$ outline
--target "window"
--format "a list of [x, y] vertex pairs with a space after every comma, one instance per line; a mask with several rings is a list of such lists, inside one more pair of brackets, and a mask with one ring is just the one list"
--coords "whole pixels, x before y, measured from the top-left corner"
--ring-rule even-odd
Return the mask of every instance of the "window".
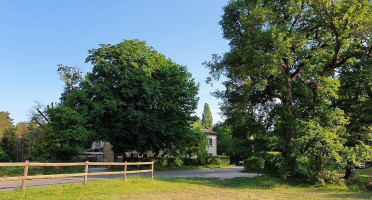
[[132, 157], [136, 158], [140, 155], [138, 153], [132, 153]]
[[212, 147], [212, 139], [208, 139], [209, 141], [209, 147]]

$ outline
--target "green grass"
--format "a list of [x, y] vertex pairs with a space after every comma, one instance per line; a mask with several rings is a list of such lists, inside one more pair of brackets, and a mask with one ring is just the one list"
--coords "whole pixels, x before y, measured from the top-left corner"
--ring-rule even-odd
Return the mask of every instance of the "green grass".
[[352, 191], [344, 186], [329, 186], [321, 188], [298, 182], [279, 179], [266, 176], [253, 178], [237, 178], [229, 180], [193, 178], [194, 179], [180, 178], [160, 178], [153, 180], [148, 178], [130, 177], [126, 182], [121, 179], [102, 180], [92, 181], [85, 185], [81, 183], [60, 185], [39, 187], [27, 188], [25, 194], [20, 190], [0, 193], [0, 199], [85, 199], [147, 199], [155, 200], [166, 199], [257, 199], [372, 199], [372, 193], [365, 191]]
[[[368, 167], [370, 168], [360, 169], [355, 169], [356, 175], [356, 179], [359, 185], [360, 184], [364, 185], [366, 184], [372, 180], [372, 167]], [[338, 173], [340, 177], [343, 177], [345, 173], [345, 169], [339, 169], [341, 170], [337, 170], [337, 174]]]

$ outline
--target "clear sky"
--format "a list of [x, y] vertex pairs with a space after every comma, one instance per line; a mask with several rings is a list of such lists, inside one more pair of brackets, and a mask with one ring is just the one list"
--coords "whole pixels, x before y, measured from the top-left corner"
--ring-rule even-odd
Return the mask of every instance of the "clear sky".
[[97, 48], [99, 44], [116, 44], [125, 39], [134, 39], [145, 40], [147, 44], [179, 64], [186, 65], [196, 81], [200, 83], [199, 104], [196, 114], [201, 117], [204, 103], [210, 103], [214, 123], [221, 120], [220, 112], [217, 99], [212, 97], [210, 93], [223, 86], [215, 82], [212, 87], [206, 84], [205, 80], [209, 75], [209, 70], [202, 65], [203, 62], [211, 59], [211, 55], [215, 53], [221, 54], [228, 50], [228, 42], [222, 38], [222, 31], [219, 22], [223, 13], [222, 8], [227, 4], [228, 0], [190, 0], [184, 1], [170, 0], [104, 1], [93, 0], [65, 1], [53, 1], [45, 0], [25, 1], [2, 0], [0, 6], [0, 111], [8, 111], [15, 123], [29, 120], [29, 111], [36, 105], [35, 101], [45, 104], [58, 101], [64, 86], [57, 73], [57, 64], [61, 64], [81, 67], [84, 72], [91, 71], [92, 65], [85, 63], [85, 59], [88, 55], [87, 50]]

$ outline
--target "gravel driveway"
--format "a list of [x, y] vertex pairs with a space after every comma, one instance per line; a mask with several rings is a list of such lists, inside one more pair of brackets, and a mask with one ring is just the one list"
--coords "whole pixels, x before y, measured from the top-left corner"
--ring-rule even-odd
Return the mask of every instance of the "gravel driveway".
[[[168, 171], [158, 171], [160, 172], [155, 171], [155, 177], [163, 177], [167, 178], [176, 177], [195, 178], [193, 177], [202, 178], [214, 178], [231, 179], [237, 177], [254, 177], [258, 175], [254, 173], [241, 173], [244, 167], [239, 166], [235, 166], [230, 168], [207, 169], [197, 170], [190, 170]], [[83, 177], [74, 177], [70, 178], [47, 179], [39, 180], [27, 180], [27, 187], [48, 185], [81, 182], [83, 182]], [[10, 190], [21, 187], [21, 181], [10, 181], [8, 182], [0, 182], [0, 191], [5, 191]], [[88, 181], [100, 179], [114, 178], [118, 178], [123, 177], [122, 175], [110, 175], [104, 176], [89, 176]], [[150, 173], [146, 173], [142, 174], [128, 174], [128, 176], [137, 176], [150, 177]], [[92, 172], [103, 171], [107, 168], [97, 168], [95, 169], [93, 168], [89, 170]]]

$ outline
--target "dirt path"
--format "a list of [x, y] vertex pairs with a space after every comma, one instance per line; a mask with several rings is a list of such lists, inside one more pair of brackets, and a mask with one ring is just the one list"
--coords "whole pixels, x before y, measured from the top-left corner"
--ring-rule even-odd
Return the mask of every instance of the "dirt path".
[[[194, 177], [203, 178], [218, 178], [229, 179], [237, 177], [254, 177], [258, 174], [248, 173], [241, 173], [243, 167], [236, 166], [231, 168], [206, 169], [200, 170], [191, 170], [169, 171], [161, 171], [159, 172], [155, 171], [155, 177], [164, 177], [168, 178], [175, 177], [183, 177], [190, 178]], [[71, 178], [46, 179], [40, 180], [27, 180], [27, 187], [31, 187], [49, 185], [70, 183], [83, 182], [83, 177], [75, 177]], [[0, 191], [4, 191], [16, 189], [21, 187], [21, 181], [10, 181], [8, 182], [0, 182]], [[109, 175], [105, 176], [89, 176], [88, 179], [90, 181], [100, 179], [120, 178], [124, 176], [121, 175]], [[137, 176], [150, 177], [149, 172], [144, 174], [132, 174], [127, 176]], [[104, 168], [97, 169], [92, 169], [89, 171], [102, 171], [107, 170]]]

